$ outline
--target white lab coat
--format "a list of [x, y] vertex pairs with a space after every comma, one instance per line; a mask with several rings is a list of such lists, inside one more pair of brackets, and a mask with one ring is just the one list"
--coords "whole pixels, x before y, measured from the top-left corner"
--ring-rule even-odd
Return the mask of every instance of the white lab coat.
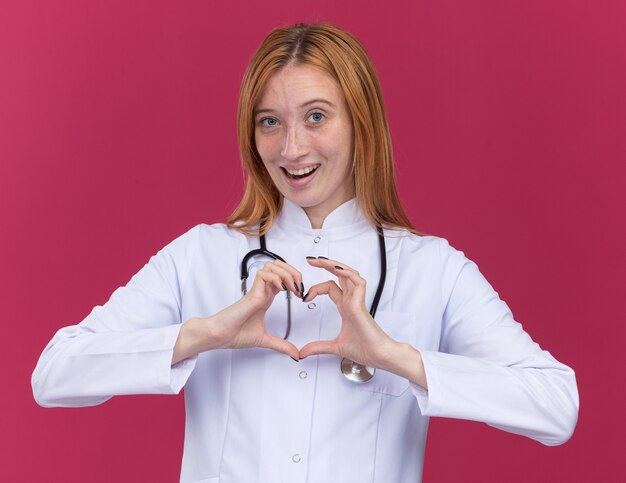
[[[338, 356], [312, 356], [298, 363], [282, 354], [263, 349], [208, 351], [170, 367], [173, 349], [182, 321], [212, 315], [241, 297], [239, 271], [243, 255], [258, 245], [258, 239], [246, 237], [221, 225], [198, 225], [158, 252], [125, 286], [116, 290], [105, 305], [96, 307], [80, 324], [60, 329], [43, 352], [32, 377], [34, 396], [41, 406], [82, 406], [100, 404], [113, 395], [148, 393], [173, 394], [185, 387], [186, 425], [181, 482], [227, 483], [258, 482], [348, 482], [420, 482], [429, 415], [475, 420], [555, 446], [569, 439], [577, 420], [578, 396], [574, 373], [533, 342], [471, 261], [441, 238], [386, 231], [387, 279], [375, 320], [393, 339], [408, 343], [422, 352], [429, 388], [428, 392], [396, 375], [379, 370], [371, 381], [359, 385], [348, 381], [340, 372]], [[306, 264], [305, 255], [322, 255], [355, 267], [368, 282], [367, 305], [371, 303], [381, 270], [377, 235], [352, 199], [327, 216], [322, 229], [312, 229], [303, 210], [285, 199], [284, 208], [267, 236], [267, 247], [302, 272], [306, 288], [329, 278], [329, 273]], [[331, 299], [321, 296], [308, 304], [292, 298], [293, 327], [289, 339], [299, 348], [309, 341], [335, 337], [341, 323]], [[286, 325], [286, 301], [280, 293], [265, 317], [270, 332], [283, 335]]]

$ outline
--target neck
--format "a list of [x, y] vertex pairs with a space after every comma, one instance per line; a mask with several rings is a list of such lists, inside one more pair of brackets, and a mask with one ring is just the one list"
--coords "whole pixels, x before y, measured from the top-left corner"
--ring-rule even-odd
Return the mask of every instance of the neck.
[[318, 229], [322, 228], [325, 219], [328, 213], [322, 212], [313, 208], [303, 208], [310, 222], [313, 229]]
[[325, 220], [328, 215], [340, 206], [354, 197], [354, 189], [346, 190], [323, 203], [309, 207], [302, 207], [310, 221], [312, 229], [321, 229]]
[[327, 216], [343, 204], [353, 198], [353, 196], [346, 196], [339, 201], [329, 206], [319, 205], [311, 207], [302, 207], [307, 216], [313, 229], [321, 229]]

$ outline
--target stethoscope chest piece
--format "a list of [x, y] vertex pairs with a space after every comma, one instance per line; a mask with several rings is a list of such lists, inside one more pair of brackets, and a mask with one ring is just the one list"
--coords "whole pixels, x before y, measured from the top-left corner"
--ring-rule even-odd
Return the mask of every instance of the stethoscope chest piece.
[[343, 358], [341, 362], [341, 370], [345, 377], [352, 382], [361, 383], [368, 381], [373, 377], [375, 372], [375, 368], [369, 366], [365, 366], [357, 363], [345, 358]]

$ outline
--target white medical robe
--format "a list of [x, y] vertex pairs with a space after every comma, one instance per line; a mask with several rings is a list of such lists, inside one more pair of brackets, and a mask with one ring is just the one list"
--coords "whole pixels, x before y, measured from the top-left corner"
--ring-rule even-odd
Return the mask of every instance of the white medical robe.
[[[428, 421], [431, 415], [475, 420], [552, 445], [568, 440], [577, 421], [578, 397], [574, 373], [533, 342], [473, 263], [441, 238], [386, 230], [387, 278], [375, 320], [393, 339], [410, 344], [422, 353], [429, 389], [425, 390], [396, 375], [379, 370], [371, 381], [361, 384], [350, 382], [340, 372], [338, 356], [312, 356], [296, 363], [288, 356], [265, 349], [217, 350], [206, 352], [171, 366], [172, 352], [182, 321], [214, 314], [241, 298], [239, 274], [242, 257], [260, 242], [220, 225], [197, 225], [157, 253], [125, 286], [116, 290], [106, 304], [96, 307], [80, 324], [60, 329], [43, 352], [32, 378], [35, 399], [43, 406], [82, 406], [100, 404], [112, 396], [127, 394], [174, 394], [185, 388], [186, 422], [181, 482], [227, 483], [420, 482]], [[312, 229], [303, 209], [285, 200], [283, 209], [267, 236], [267, 247], [302, 272], [306, 288], [333, 277], [306, 264], [305, 256], [325, 256], [353, 267], [368, 281], [366, 305], [370, 305], [380, 276], [380, 257], [376, 231], [365, 220], [354, 199], [340, 206], [325, 219], [323, 229]], [[293, 326], [289, 338], [298, 348], [313, 340], [334, 338], [341, 322], [331, 299], [321, 295], [309, 304], [292, 297]], [[284, 335], [286, 324], [286, 300], [279, 292], [265, 319], [269, 332]]]

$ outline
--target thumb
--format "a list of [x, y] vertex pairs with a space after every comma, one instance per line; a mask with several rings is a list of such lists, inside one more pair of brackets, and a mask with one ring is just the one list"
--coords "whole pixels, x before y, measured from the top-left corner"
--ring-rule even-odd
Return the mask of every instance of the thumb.
[[330, 354], [339, 355], [339, 354], [336, 342], [332, 340], [323, 340], [309, 343], [300, 349], [299, 355], [301, 359], [302, 359], [311, 355]]
[[278, 352], [285, 354], [298, 361], [300, 358], [299, 352], [295, 345], [288, 341], [278, 337], [267, 334], [263, 339], [259, 345], [259, 347], [271, 349]]

